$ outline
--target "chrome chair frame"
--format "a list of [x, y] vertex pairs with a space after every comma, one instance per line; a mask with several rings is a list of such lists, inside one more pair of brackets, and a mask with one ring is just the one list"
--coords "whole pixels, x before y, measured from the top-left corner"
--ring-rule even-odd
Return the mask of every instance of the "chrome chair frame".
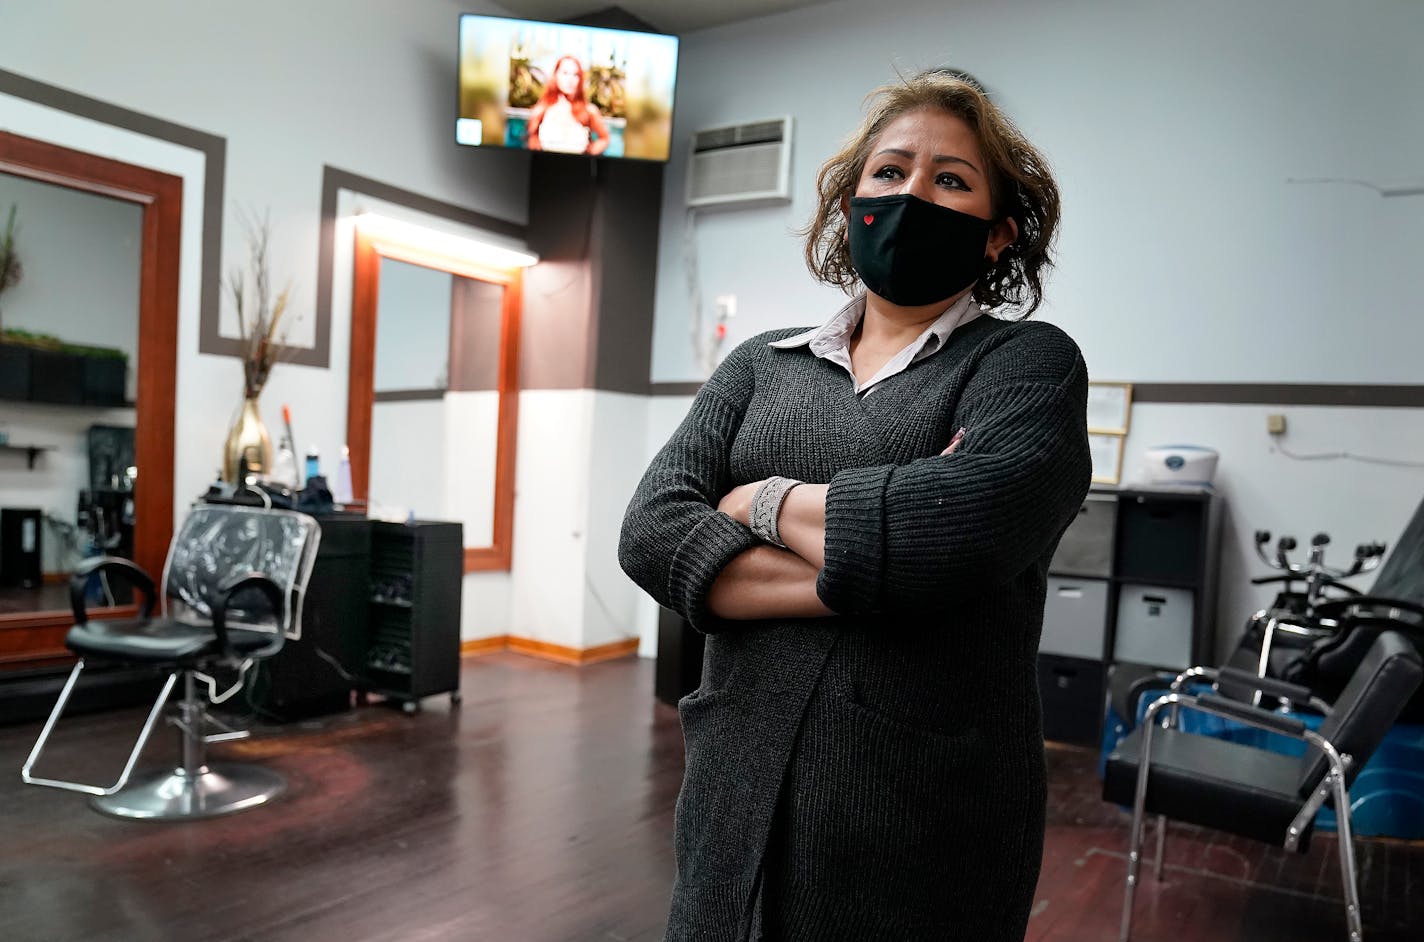
[[[89, 794], [96, 810], [118, 817], [163, 820], [189, 820], [231, 813], [266, 803], [285, 791], [285, 780], [275, 772], [255, 765], [207, 763], [207, 745], [248, 738], [251, 731], [234, 729], [211, 715], [198, 691], [198, 680], [206, 684], [215, 703], [227, 699], [238, 689], [255, 658], [247, 657], [237, 662], [238, 681], [223, 694], [216, 694], [216, 680], [191, 664], [171, 672], [156, 697], [118, 779], [109, 787], [34, 775], [35, 768], [86, 666], [82, 656], [71, 670], [59, 698], [21, 770], [23, 783]], [[294, 598], [284, 596], [283, 590], [262, 573], [246, 572], [228, 580], [222, 588], [224, 600], [214, 606], [215, 631], [225, 639], [226, 600], [243, 588], [255, 588], [266, 594], [280, 620], [274, 634], [279, 638], [299, 638], [304, 595], [320, 541], [320, 530], [313, 520], [307, 529], [293, 587]], [[168, 721], [178, 729], [180, 764], [175, 768], [150, 773], [130, 786], [131, 775], [180, 676], [183, 680], [183, 694]], [[168, 612], [167, 590], [177, 539], [169, 547], [158, 592], [163, 616]], [[128, 560], [116, 560], [116, 566], [139, 573], [145, 592], [154, 590], [150, 578]], [[102, 569], [108, 557], [92, 560], [77, 576]], [[145, 617], [152, 611], [151, 597], [143, 610]], [[301, 515], [291, 511], [267, 511], [273, 513]]]
[[[1130, 836], [1124, 904], [1119, 937], [1120, 942], [1130, 942], [1135, 893], [1139, 878], [1145, 809], [1151, 763], [1153, 732], [1158, 726], [1158, 716], [1166, 707], [1172, 709], [1162, 723], [1162, 728], [1170, 728], [1183, 707], [1249, 725], [1253, 727], [1297, 739], [1319, 749], [1326, 758], [1328, 770], [1317, 787], [1303, 805], [1283, 837], [1282, 848], [1293, 851], [1326, 799], [1333, 796], [1337, 818], [1338, 840], [1349, 942], [1363, 942], [1363, 932], [1357, 885], [1357, 875], [1350, 821], [1350, 802], [1345, 780], [1353, 761], [1349, 755], [1339, 753], [1333, 744], [1312, 729], [1288, 729], [1270, 713], [1257, 707], [1221, 709], [1197, 696], [1174, 691], [1155, 700], [1145, 714]], [[1165, 816], [1159, 816], [1155, 868], [1156, 879], [1161, 879], [1165, 839]], [[1215, 672], [1208, 668], [1194, 668], [1180, 676], [1178, 682]], [[1249, 716], [1248, 711], [1261, 712], [1263, 716], [1259, 718]]]
[[85, 662], [81, 657], [72, 669], [62, 690], [58, 702], [49, 715], [40, 735], [22, 768], [23, 783], [70, 790], [96, 796], [107, 796], [115, 794], [127, 784], [139, 756], [147, 742], [180, 673], [171, 672], [148, 713], [147, 718], [118, 779], [108, 787], [35, 776], [32, 771], [59, 719], [85, 666]]

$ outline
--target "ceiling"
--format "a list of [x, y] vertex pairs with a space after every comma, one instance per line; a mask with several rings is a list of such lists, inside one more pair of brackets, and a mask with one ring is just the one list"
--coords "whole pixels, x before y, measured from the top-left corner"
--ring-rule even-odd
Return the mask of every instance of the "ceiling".
[[622, 0], [616, 4], [597, 0], [497, 0], [514, 17], [553, 21], [577, 18], [615, 5], [659, 31], [680, 34], [821, 3], [828, 0]]

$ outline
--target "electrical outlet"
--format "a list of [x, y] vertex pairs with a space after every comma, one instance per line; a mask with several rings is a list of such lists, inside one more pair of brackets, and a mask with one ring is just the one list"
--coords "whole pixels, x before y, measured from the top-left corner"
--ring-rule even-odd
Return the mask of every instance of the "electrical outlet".
[[736, 295], [732, 294], [724, 294], [716, 297], [715, 302], [718, 320], [724, 321], [736, 315], [737, 303]]
[[1268, 414], [1267, 419], [1267, 432], [1275, 437], [1286, 433], [1286, 416], [1283, 414]]

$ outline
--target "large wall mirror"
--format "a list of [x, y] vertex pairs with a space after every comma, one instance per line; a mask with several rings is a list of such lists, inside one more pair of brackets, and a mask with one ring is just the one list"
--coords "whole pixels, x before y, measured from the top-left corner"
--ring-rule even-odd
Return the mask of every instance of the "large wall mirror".
[[[0, 247], [14, 211], [12, 250], [22, 270], [0, 293], [0, 670], [56, 663], [68, 657], [62, 639], [71, 622], [68, 577], [82, 558], [113, 554], [132, 559], [155, 576], [161, 571], [173, 524], [173, 431], [182, 178], [0, 131]], [[112, 613], [129, 610], [131, 599], [119, 588], [95, 582], [88, 602]]]
[[453, 520], [464, 524], [465, 571], [509, 569], [512, 546], [518, 355], [522, 273], [518, 267], [498, 267], [420, 242], [409, 229], [396, 233], [378, 220], [360, 219], [356, 227], [353, 267], [352, 327], [348, 429], [354, 496], [385, 513], [413, 513], [417, 518]]

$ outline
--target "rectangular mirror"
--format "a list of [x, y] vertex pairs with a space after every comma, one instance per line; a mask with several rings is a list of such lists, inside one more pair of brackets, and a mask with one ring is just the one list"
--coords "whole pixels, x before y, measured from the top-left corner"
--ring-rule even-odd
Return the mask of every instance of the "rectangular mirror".
[[[0, 131], [0, 241], [15, 207], [12, 250], [23, 269], [0, 293], [0, 668], [36, 666], [68, 658], [62, 640], [71, 619], [68, 577], [82, 559], [105, 554], [131, 559], [156, 576], [161, 568], [172, 525], [173, 423], [177, 320], [177, 264], [182, 192], [181, 178]], [[122, 611], [131, 598], [124, 588], [94, 579], [85, 596], [90, 607]]]
[[370, 233], [358, 225], [353, 268], [353, 323], [348, 431], [354, 495], [385, 511], [409, 511], [418, 518], [457, 521], [464, 525], [466, 571], [508, 569], [511, 551], [518, 325], [522, 276], [519, 268], [496, 268]]

